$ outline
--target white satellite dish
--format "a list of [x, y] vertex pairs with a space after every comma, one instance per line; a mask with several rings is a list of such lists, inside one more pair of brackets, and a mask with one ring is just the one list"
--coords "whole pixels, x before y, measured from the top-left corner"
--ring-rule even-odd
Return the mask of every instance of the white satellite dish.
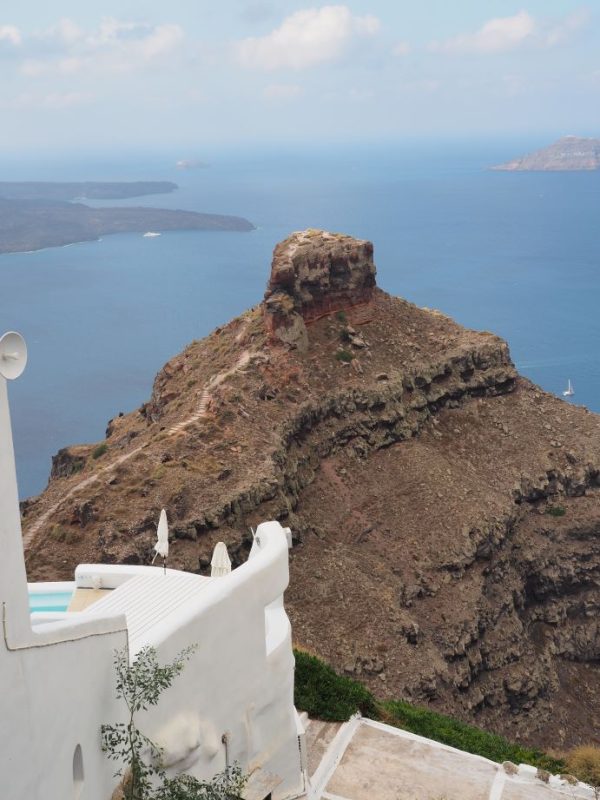
[[27, 360], [27, 349], [26, 344], [23, 338], [19, 333], [13, 332], [6, 332], [0, 339], [0, 375], [9, 381], [18, 378], [22, 373], [25, 368]]

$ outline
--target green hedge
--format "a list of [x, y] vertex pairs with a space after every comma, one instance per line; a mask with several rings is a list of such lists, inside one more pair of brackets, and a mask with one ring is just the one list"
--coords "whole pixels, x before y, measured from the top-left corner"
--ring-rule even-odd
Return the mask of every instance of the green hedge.
[[308, 713], [310, 717], [330, 721], [346, 721], [358, 710], [365, 716], [382, 721], [430, 739], [441, 742], [464, 751], [483, 756], [497, 762], [510, 761], [517, 763], [527, 763], [555, 773], [566, 772], [566, 763], [540, 751], [526, 748], [510, 742], [502, 737], [438, 713], [400, 701], [378, 702], [363, 685], [351, 679], [338, 675], [333, 669], [318, 658], [296, 650], [295, 703], [297, 708]]
[[540, 751], [526, 748], [512, 743], [503, 737], [422, 707], [417, 707], [403, 701], [389, 701], [380, 705], [386, 712], [388, 722], [424, 737], [438, 741], [464, 751], [480, 755], [497, 762], [511, 761], [517, 764], [525, 763], [540, 767], [554, 773], [565, 772], [565, 762], [549, 756]]
[[332, 668], [319, 659], [300, 651], [295, 651], [296, 666], [295, 679], [295, 706], [308, 713], [310, 717], [330, 721], [346, 721], [358, 710], [365, 716], [377, 717], [377, 707], [374, 699], [370, 692], [360, 684], [348, 678], [337, 675]]

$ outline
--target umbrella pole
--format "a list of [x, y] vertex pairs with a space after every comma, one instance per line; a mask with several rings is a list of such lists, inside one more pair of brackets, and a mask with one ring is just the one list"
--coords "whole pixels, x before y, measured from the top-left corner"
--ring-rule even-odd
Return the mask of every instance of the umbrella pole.
[[163, 567], [164, 573], [166, 576], [166, 559], [163, 555]]

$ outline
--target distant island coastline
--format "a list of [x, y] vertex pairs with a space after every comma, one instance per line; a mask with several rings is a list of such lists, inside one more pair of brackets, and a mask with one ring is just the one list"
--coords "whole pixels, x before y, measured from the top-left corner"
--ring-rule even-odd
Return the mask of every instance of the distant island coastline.
[[172, 193], [179, 188], [176, 183], [168, 181], [89, 182], [54, 182], [30, 181], [16, 182], [0, 181], [0, 198], [24, 200], [56, 200], [60, 201], [129, 199], [148, 195]]
[[592, 171], [600, 169], [600, 139], [565, 136], [553, 144], [547, 147], [508, 162], [489, 168], [496, 171]]
[[179, 187], [172, 182], [58, 183], [28, 182], [0, 182], [0, 253], [25, 252], [99, 239], [103, 235], [131, 232], [190, 230], [211, 231], [237, 231], [242, 232], [254, 230], [253, 224], [243, 217], [146, 207], [91, 207], [79, 202], [68, 202], [74, 198], [99, 199], [125, 199], [151, 194], [173, 192]]

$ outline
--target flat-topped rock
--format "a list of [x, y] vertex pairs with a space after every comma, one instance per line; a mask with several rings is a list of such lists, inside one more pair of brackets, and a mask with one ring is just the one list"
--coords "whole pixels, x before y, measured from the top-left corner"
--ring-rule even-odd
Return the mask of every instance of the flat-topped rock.
[[376, 284], [376, 270], [373, 260], [373, 246], [371, 242], [346, 235], [309, 229], [301, 232], [295, 232], [275, 247], [270, 276], [264, 301], [265, 323], [268, 331], [273, 338], [293, 347], [306, 350], [308, 339], [305, 324], [333, 312], [347, 309], [356, 305], [369, 302]]

